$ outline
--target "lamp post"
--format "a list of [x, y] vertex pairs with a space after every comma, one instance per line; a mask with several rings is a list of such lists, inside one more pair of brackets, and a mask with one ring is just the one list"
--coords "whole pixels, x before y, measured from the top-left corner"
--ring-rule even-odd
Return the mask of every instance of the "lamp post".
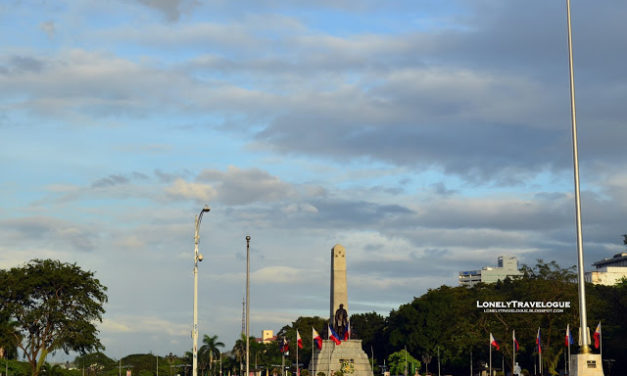
[[194, 267], [193, 271], [194, 277], [194, 290], [193, 313], [193, 330], [192, 334], [193, 340], [193, 353], [192, 376], [197, 376], [197, 353], [198, 331], [198, 290], [198, 262], [203, 260], [203, 256], [198, 252], [199, 234], [199, 227], [204, 213], [210, 211], [210, 209], [206, 204], [205, 206], [196, 217], [195, 222], [195, 230], [194, 241], [195, 245], [194, 250]]

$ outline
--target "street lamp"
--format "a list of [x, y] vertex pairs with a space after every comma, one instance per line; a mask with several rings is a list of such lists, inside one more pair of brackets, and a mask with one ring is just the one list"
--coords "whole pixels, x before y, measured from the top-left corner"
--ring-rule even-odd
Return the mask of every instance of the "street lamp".
[[195, 231], [194, 240], [195, 244], [194, 251], [194, 267], [193, 271], [194, 277], [194, 291], [193, 314], [193, 330], [192, 334], [193, 340], [193, 369], [192, 376], [197, 376], [197, 353], [198, 331], [198, 306], [197, 302], [198, 288], [198, 262], [203, 260], [203, 256], [198, 252], [199, 234], [199, 227], [204, 213], [210, 211], [210, 209], [206, 204], [205, 206], [196, 217], [195, 222]]

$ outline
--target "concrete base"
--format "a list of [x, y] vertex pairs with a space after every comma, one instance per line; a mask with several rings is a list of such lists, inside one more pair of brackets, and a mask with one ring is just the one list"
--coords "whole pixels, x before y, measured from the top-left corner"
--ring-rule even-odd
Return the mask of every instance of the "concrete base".
[[602, 364], [602, 359], [600, 354], [591, 354], [575, 354], [570, 356], [569, 366], [570, 372], [570, 376], [604, 376]]
[[339, 345], [335, 345], [331, 340], [324, 340], [322, 348], [319, 352], [316, 348], [309, 370], [314, 376], [321, 372], [326, 376], [332, 376], [334, 372], [344, 369], [345, 376], [373, 376], [371, 366], [368, 358], [362, 347], [362, 340], [352, 340], [344, 341]]

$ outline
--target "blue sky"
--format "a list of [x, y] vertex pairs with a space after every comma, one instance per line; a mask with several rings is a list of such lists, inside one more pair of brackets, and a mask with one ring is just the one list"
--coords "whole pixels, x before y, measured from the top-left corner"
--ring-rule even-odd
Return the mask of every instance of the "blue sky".
[[[252, 235], [251, 333], [279, 328], [302, 315], [327, 315], [330, 247], [339, 242], [347, 248], [349, 311], [385, 313], [440, 284], [456, 285], [457, 271], [495, 264], [497, 256], [510, 253], [529, 265], [539, 258], [567, 265], [576, 264], [565, 1], [361, 1], [268, 1], [240, 2], [179, 0], [93, 1], [11, 1], [0, 4], [0, 163], [4, 177], [0, 183], [0, 267], [18, 266], [33, 258], [57, 258], [93, 270], [110, 291], [101, 336], [111, 357], [144, 352], [182, 354], [191, 348], [192, 272], [194, 217], [206, 203], [212, 207], [201, 228], [200, 334], [217, 334], [229, 348], [240, 334], [246, 235]], [[586, 264], [621, 251], [626, 208], [626, 80], [624, 72], [627, 3], [614, 0], [597, 3], [573, 2], [573, 26]]]

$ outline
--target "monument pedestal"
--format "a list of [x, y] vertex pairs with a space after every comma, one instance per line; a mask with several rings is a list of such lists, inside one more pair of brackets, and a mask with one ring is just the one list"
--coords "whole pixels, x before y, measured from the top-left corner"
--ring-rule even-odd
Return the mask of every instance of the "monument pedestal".
[[321, 372], [328, 376], [332, 376], [337, 370], [343, 370], [346, 376], [373, 376], [371, 366], [368, 358], [362, 347], [362, 340], [351, 340], [343, 341], [340, 345], [336, 345], [333, 341], [327, 340], [323, 340], [323, 345], [320, 351], [315, 351], [310, 366], [310, 372], [315, 376]]
[[600, 354], [595, 354], [590, 353], [586, 354], [577, 354], [571, 355], [569, 363], [570, 376], [604, 376], [602, 364], [602, 359]]

